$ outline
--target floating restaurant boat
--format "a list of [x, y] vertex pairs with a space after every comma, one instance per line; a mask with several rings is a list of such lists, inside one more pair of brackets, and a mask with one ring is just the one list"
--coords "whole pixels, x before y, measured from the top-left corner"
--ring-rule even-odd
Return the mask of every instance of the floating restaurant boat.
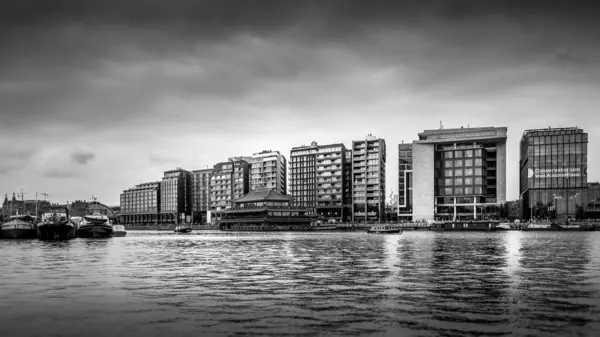
[[175, 226], [174, 231], [176, 233], [191, 233], [192, 231], [192, 225], [190, 224], [183, 224]]
[[112, 223], [109, 216], [109, 212], [114, 218], [114, 212], [109, 207], [98, 202], [94, 201], [89, 204], [86, 209], [86, 213], [83, 217], [77, 232], [77, 236], [84, 238], [107, 238], [112, 237], [113, 231], [114, 231]]
[[402, 229], [393, 226], [385, 225], [374, 225], [366, 232], [370, 234], [372, 233], [375, 234], [395, 234], [402, 233]]
[[37, 233], [36, 224], [38, 220], [37, 217], [27, 214], [25, 215], [14, 215], [10, 217], [8, 221], [2, 224], [0, 228], [4, 239], [29, 239], [37, 237]]
[[466, 221], [447, 221], [443, 222], [433, 223], [431, 229], [441, 231], [482, 231], [495, 230], [500, 221], [494, 220], [468, 220]]
[[37, 237], [42, 240], [64, 240], [71, 239], [76, 237], [78, 224], [70, 220], [68, 208], [63, 206], [54, 206], [50, 207], [47, 207], [42, 210], [41, 222], [37, 224]]
[[112, 236], [115, 237], [125, 237], [127, 234], [124, 225], [113, 225], [113, 232]]
[[308, 209], [290, 206], [290, 202], [295, 198], [283, 195], [275, 191], [268, 189], [258, 189], [252, 191], [240, 198], [234, 201], [234, 207], [226, 210], [220, 214], [220, 218], [217, 222], [220, 230], [225, 231], [311, 231], [317, 229], [313, 225], [317, 220], [315, 216], [310, 215]]

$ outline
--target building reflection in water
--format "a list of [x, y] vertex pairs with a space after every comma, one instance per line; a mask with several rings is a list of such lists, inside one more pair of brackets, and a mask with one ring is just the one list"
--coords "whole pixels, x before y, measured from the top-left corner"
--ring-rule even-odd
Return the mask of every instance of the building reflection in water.
[[518, 300], [515, 304], [518, 310], [514, 318], [514, 324], [528, 333], [537, 333], [541, 331], [546, 333], [571, 334], [585, 333], [589, 329], [588, 325], [597, 321], [596, 309], [598, 301], [598, 292], [593, 288], [598, 285], [592, 283], [593, 278], [597, 278], [597, 270], [590, 274], [586, 268], [590, 261], [590, 255], [591, 236], [586, 233], [562, 233], [550, 232], [548, 233], [528, 233], [522, 237], [520, 267], [518, 274], [520, 281], [517, 286]]

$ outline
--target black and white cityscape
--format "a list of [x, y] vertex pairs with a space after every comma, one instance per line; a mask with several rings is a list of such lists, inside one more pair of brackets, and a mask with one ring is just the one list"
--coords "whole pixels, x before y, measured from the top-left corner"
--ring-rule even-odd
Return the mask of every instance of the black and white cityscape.
[[594, 336], [600, 334], [600, 169], [600, 90], [600, 7], [590, 1], [388, 1], [182, 0], [170, 1], [9, 1], [0, 10], [0, 293], [0, 336], [239, 336], [499, 336]]

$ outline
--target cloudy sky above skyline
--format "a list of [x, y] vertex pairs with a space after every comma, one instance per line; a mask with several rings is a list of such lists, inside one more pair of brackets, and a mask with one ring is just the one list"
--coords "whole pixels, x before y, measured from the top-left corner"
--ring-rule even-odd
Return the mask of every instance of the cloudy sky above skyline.
[[348, 146], [369, 133], [387, 140], [387, 195], [397, 190], [397, 143], [413, 141], [422, 130], [443, 127], [508, 126], [508, 199], [518, 198], [518, 141], [524, 129], [578, 125], [590, 134], [588, 181], [600, 180], [600, 113], [600, 15], [593, 2], [543, 1], [414, 1], [153, 1], [45, 1], [3, 2], [0, 23], [0, 194], [24, 191], [28, 200], [38, 192], [49, 193], [52, 201], [87, 199], [94, 195], [107, 204], [118, 205], [121, 191], [139, 183], [160, 180], [163, 171], [176, 167], [191, 169], [205, 168], [233, 156], [250, 155], [265, 149], [279, 150], [288, 158], [290, 149], [303, 144], [343, 142]]

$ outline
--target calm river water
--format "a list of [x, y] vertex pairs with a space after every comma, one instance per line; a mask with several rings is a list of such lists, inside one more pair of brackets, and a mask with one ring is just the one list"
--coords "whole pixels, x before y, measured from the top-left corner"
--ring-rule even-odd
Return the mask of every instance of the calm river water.
[[186, 235], [163, 232], [130, 231], [125, 238], [99, 239], [77, 239], [65, 242], [18, 241], [0, 240], [0, 336], [124, 336], [347, 335], [389, 336], [488, 335], [539, 335], [600, 336], [600, 232], [572, 233], [545, 232], [441, 233], [425, 231], [405, 232], [401, 235], [370, 235], [363, 233], [229, 233], [206, 231]]

